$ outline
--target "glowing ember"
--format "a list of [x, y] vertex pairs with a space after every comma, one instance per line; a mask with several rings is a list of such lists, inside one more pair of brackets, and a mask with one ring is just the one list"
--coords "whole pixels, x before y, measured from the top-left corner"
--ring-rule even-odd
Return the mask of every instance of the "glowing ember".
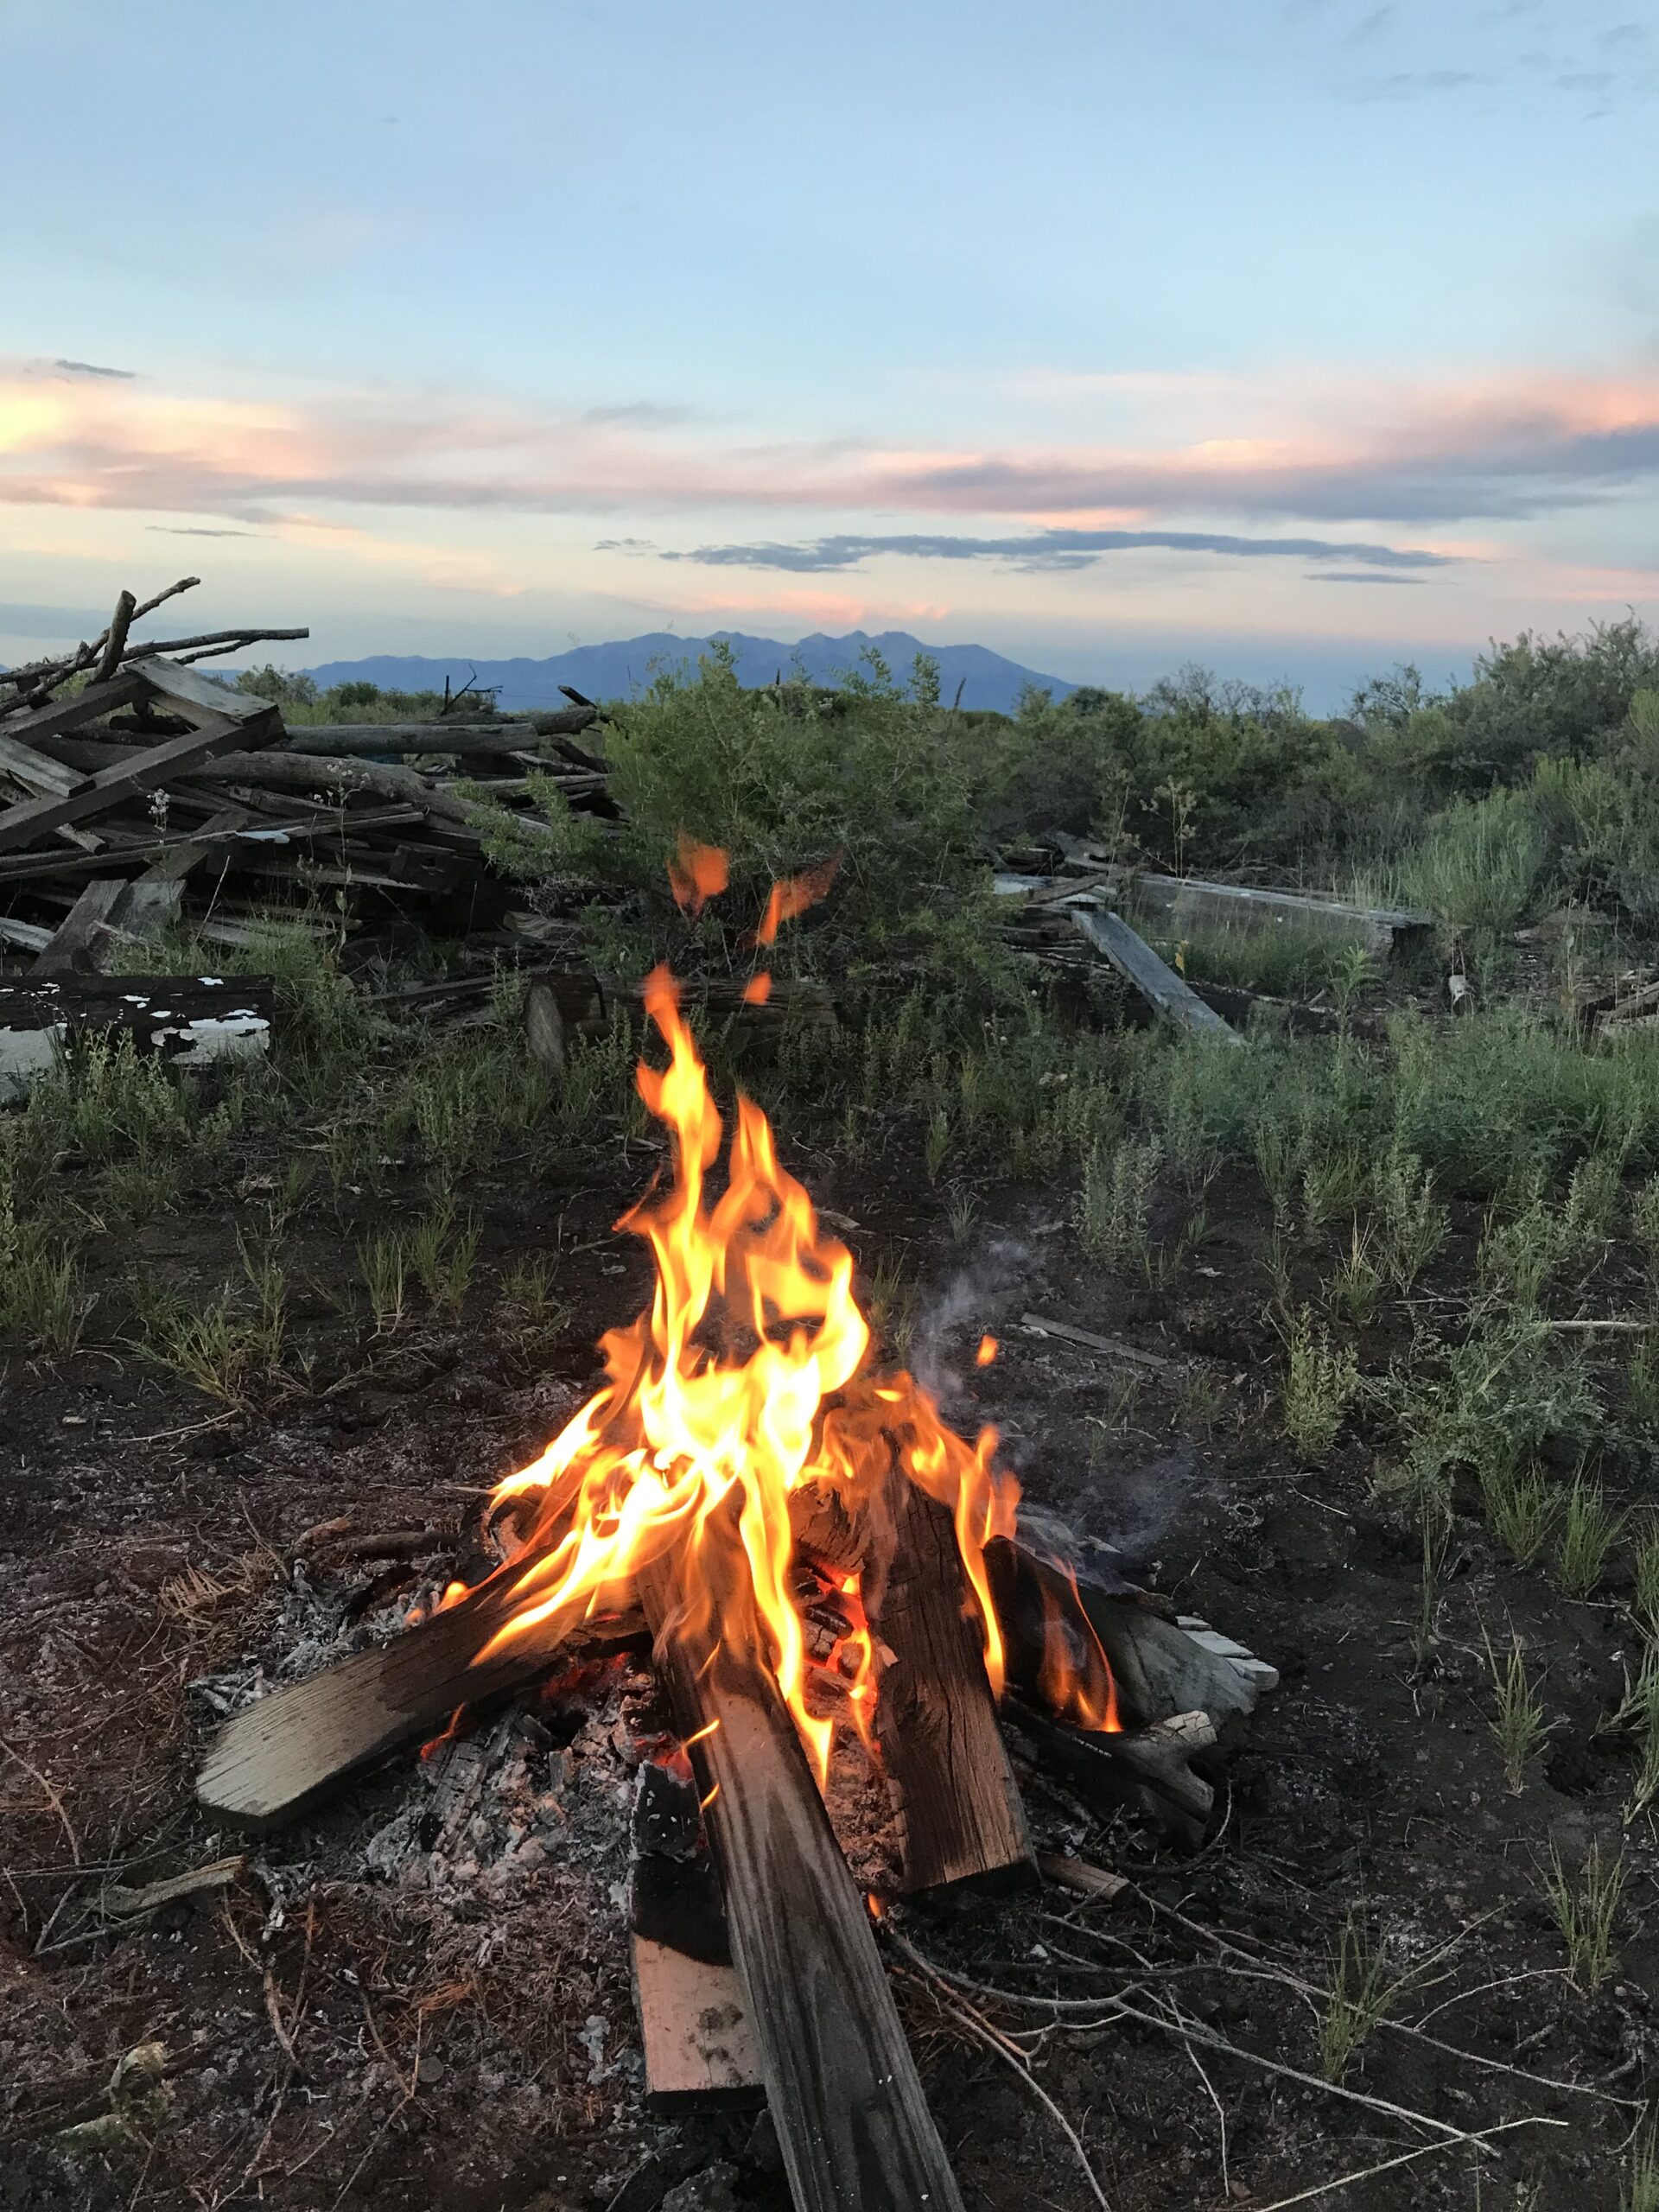
[[976, 1363], [982, 1367], [988, 1366], [996, 1359], [999, 1351], [998, 1342], [995, 1337], [988, 1333], [982, 1336], [976, 1352]]

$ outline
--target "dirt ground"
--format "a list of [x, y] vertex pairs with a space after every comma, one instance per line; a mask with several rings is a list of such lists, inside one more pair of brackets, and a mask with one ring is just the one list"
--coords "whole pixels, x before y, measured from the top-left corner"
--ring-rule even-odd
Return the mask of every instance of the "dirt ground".
[[[468, 1739], [480, 1783], [470, 1799], [410, 1753], [262, 1846], [232, 1886], [125, 1918], [109, 1885], [137, 1886], [238, 1850], [193, 1804], [192, 1774], [219, 1718], [267, 1680], [305, 1673], [397, 1620], [461, 1560], [486, 1487], [535, 1454], [598, 1376], [593, 1340], [645, 1297], [644, 1249], [610, 1227], [657, 1162], [648, 1147], [615, 1143], [499, 1164], [459, 1193], [486, 1226], [477, 1285], [461, 1322], [376, 1340], [338, 1309], [361, 1230], [417, 1205], [414, 1184], [307, 1206], [289, 1233], [290, 1387], [229, 1414], [119, 1341], [120, 1294], [109, 1291], [74, 1356], [7, 1362], [0, 1452], [0, 2206], [22, 2208], [448, 2208], [448, 2212], [695, 2212], [788, 2201], [767, 2121], [744, 2115], [664, 2126], [644, 2116], [623, 1922], [627, 1735], [650, 1691], [627, 1657], [488, 1718]], [[1131, 1878], [1115, 1902], [976, 1897], [900, 1916], [915, 1948], [987, 1986], [1068, 1999], [1070, 2012], [985, 2005], [1005, 2027], [1044, 2028], [1034, 2077], [1083, 2143], [1115, 2212], [1329, 2201], [1364, 2212], [1408, 2207], [1611, 2209], [1655, 2063], [1652, 1829], [1625, 1822], [1630, 1752], [1597, 1726], [1618, 1700], [1633, 1634], [1618, 1591], [1582, 1605], [1503, 1562], [1473, 1512], [1462, 1521], [1427, 1665], [1416, 1661], [1423, 1562], [1371, 1505], [1363, 1432], [1317, 1469], [1299, 1464], [1274, 1414], [1282, 1351], [1266, 1319], [1266, 1206], [1253, 1180], [1211, 1191], [1205, 1240], [1167, 1293], [1127, 1287], [1081, 1253], [1050, 1194], [990, 1189], [960, 1245], [916, 1158], [850, 1175], [782, 1135], [785, 1154], [868, 1266], [892, 1255], [922, 1287], [916, 1354], [961, 1426], [994, 1418], [1031, 1495], [1126, 1550], [1147, 1580], [1274, 1662], [1284, 1678], [1233, 1755], [1221, 1834], [1185, 1860], [1126, 1817], [1104, 1826], [1039, 1785], [1029, 1796], [1039, 1838]], [[1055, 2117], [907, 1971], [897, 1993], [968, 2205], [1001, 2211], [1097, 2202]], [[229, 1180], [105, 1250], [106, 1269], [216, 1284], [279, 1161], [245, 1152]], [[1592, 1999], [1573, 1986], [1544, 1887], [1553, 1853], [1576, 1869], [1594, 1841], [1628, 1869], [1615, 1974]], [[1336, 2094], [1318, 2081], [1322, 1997], [1351, 1911], [1407, 1977]], [[1482, 1630], [1512, 1622], [1542, 1662], [1554, 1734], [1519, 1796], [1504, 1786]], [[1098, 1354], [1020, 1329], [1029, 1310], [1128, 1338], [1201, 1379], [1133, 1395]], [[545, 1256], [572, 1318], [531, 1342], [491, 1303], [500, 1271], [524, 1255]], [[427, 1529], [410, 1559], [353, 1557], [350, 1537]], [[1467, 1280], [1472, 1224], [1462, 1223], [1422, 1294]], [[1326, 2200], [1317, 2184], [1425, 2152]], [[970, 1351], [988, 1328], [1004, 1354], [978, 1374]]]

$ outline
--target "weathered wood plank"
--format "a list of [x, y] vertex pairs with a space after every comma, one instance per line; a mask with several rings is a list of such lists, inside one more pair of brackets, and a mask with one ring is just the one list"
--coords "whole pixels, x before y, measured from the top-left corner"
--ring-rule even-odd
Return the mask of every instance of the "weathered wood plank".
[[70, 910], [34, 963], [29, 974], [36, 977], [71, 972], [78, 966], [93, 968], [99, 965], [98, 953], [112, 941], [105, 934], [100, 946], [97, 938], [102, 925], [110, 924], [129, 887], [124, 878], [95, 877], [85, 885]]
[[723, 1637], [674, 1625], [669, 1585], [660, 1566], [643, 1576], [641, 1594], [658, 1635], [658, 1660], [703, 1794], [703, 1818], [720, 1866], [731, 1945], [755, 2034], [772, 2120], [798, 2212], [962, 2212], [962, 2200], [925, 2097], [883, 1969], [869, 1916], [842, 1859], [786, 1708], [758, 1658], [759, 1635], [746, 1634], [736, 1575], [724, 1576], [707, 1538], [702, 1551], [715, 1580]]
[[698, 1809], [696, 1788], [690, 1775], [650, 1761], [639, 1769], [632, 1824], [630, 1934], [634, 1993], [645, 2054], [646, 2109], [668, 2116], [677, 2111], [753, 2107], [765, 2101], [759, 2058], [731, 1954], [719, 1883]]
[[896, 1545], [881, 1598], [877, 1627], [893, 1657], [880, 1675], [876, 1718], [883, 1762], [901, 1827], [903, 1886], [916, 1892], [989, 1875], [1018, 1878], [1033, 1871], [1031, 1844], [1020, 1793], [1010, 1771], [983, 1663], [982, 1627], [972, 1617], [952, 1519], [948, 1510], [895, 1470], [887, 1494]]
[[0, 728], [8, 740], [30, 746], [39, 739], [70, 731], [141, 696], [144, 687], [137, 672], [127, 667], [105, 684], [88, 686], [77, 694], [34, 709], [6, 715]]
[[1221, 1038], [1236, 1046], [1244, 1041], [1171, 969], [1120, 916], [1110, 912], [1073, 910], [1073, 921], [1077, 930], [1141, 995], [1157, 1012], [1192, 1033]]
[[426, 1735], [458, 1708], [533, 1679], [556, 1658], [556, 1645], [515, 1643], [496, 1659], [476, 1663], [478, 1653], [511, 1609], [512, 1575], [499, 1575], [455, 1606], [436, 1614], [385, 1646], [376, 1646], [301, 1682], [280, 1688], [227, 1722], [214, 1740], [197, 1778], [197, 1801], [208, 1811], [251, 1834], [264, 1834], [301, 1814], [332, 1787], [389, 1753]]

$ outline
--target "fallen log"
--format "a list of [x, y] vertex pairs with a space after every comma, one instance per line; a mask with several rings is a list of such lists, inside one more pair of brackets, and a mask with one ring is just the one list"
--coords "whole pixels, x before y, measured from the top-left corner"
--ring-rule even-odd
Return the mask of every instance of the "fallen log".
[[1072, 909], [1074, 926], [1147, 1001], [1160, 1014], [1192, 1033], [1218, 1038], [1239, 1046], [1244, 1041], [1115, 912]]
[[758, 1653], [758, 1624], [744, 1637], [734, 1611], [744, 1600], [738, 1574], [705, 1535], [702, 1553], [726, 1635], [675, 1621], [672, 1592], [661, 1566], [646, 1571], [641, 1593], [657, 1637], [657, 1660], [702, 1792], [703, 1818], [719, 1864], [731, 1945], [754, 2033], [767, 2100], [798, 2212], [962, 2212], [962, 2199], [925, 2098], [878, 1952], [871, 1919], [842, 1858], [789, 1714]]
[[[594, 709], [575, 708], [513, 721], [435, 721], [289, 727], [282, 749], [287, 753], [338, 757], [379, 753], [484, 753], [533, 751], [538, 741], [561, 735], [575, 735], [589, 728], [597, 718]], [[602, 763], [586, 761], [578, 765], [602, 767]]]

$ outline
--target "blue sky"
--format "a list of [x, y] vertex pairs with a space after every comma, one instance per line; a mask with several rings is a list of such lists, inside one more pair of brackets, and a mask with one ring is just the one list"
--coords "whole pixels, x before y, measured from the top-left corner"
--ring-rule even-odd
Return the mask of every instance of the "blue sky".
[[1659, 6], [1306, 0], [842, 3], [832, 12], [668, 0], [370, 0], [251, 10], [166, 0], [143, 12], [80, 0], [0, 0], [0, 76], [8, 86], [0, 275], [0, 658], [97, 626], [115, 592], [200, 572], [190, 622], [311, 623], [296, 661], [382, 651], [540, 652], [645, 630], [910, 628], [935, 641], [976, 639], [1071, 679], [1141, 683], [1183, 661], [1304, 682], [1316, 701], [1406, 653], [1448, 671], [1493, 636], [1659, 607]]

